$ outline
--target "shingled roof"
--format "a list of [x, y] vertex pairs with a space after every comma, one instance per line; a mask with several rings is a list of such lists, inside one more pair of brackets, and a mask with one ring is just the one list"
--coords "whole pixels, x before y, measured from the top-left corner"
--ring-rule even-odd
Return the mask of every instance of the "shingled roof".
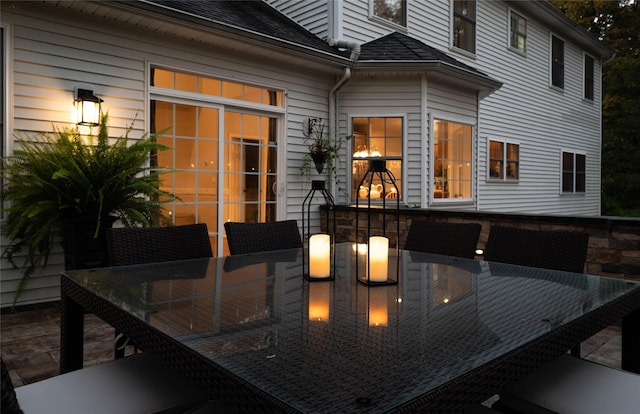
[[[312, 33], [270, 5], [261, 0], [193, 0], [189, 1], [171, 0], [142, 0], [137, 3], [169, 11], [176, 16], [182, 15], [184, 19], [203, 26], [211, 25], [227, 27], [237, 31], [260, 36], [304, 48], [310, 52], [334, 57], [339, 60], [349, 58], [350, 51], [331, 46], [325, 41]], [[499, 88], [500, 84], [475, 68], [461, 62], [441, 51], [405, 34], [394, 32], [362, 45], [355, 67], [369, 70], [376, 67], [380, 69], [393, 67], [397, 70], [419, 70], [424, 69], [435, 70], [456, 77], [463, 76], [473, 83], [486, 84], [491, 90]]]
[[348, 52], [341, 51], [337, 48], [332, 46], [262, 0], [241, 0], [237, 1], [221, 0], [146, 0], [146, 2], [184, 13], [204, 20], [223, 24], [284, 41], [338, 56], [348, 56]]
[[485, 75], [475, 68], [465, 64], [457, 60], [443, 52], [418, 40], [398, 32], [394, 32], [387, 35], [362, 45], [359, 61], [376, 61], [419, 62], [442, 62], [461, 69], [481, 75]]

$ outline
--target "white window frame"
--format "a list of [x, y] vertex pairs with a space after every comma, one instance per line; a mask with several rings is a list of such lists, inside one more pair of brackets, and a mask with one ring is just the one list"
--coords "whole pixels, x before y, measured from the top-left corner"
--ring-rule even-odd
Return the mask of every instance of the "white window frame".
[[[528, 19], [520, 13], [511, 8], [508, 9], [507, 32], [507, 45], [508, 49], [516, 53], [526, 56], [527, 52], [528, 34]], [[512, 18], [514, 14], [516, 15], [525, 22], [524, 44], [524, 48], [523, 50], [511, 44], [512, 36]]]
[[[561, 147], [559, 157], [560, 155], [560, 164], [559, 168], [560, 178], [559, 187], [560, 195], [585, 195], [587, 191], [587, 181], [586, 177], [587, 171], [587, 155], [586, 151], [575, 150], [563, 148]], [[572, 186], [572, 191], [564, 191], [563, 186], [564, 175], [563, 156], [565, 153], [572, 154], [573, 158]], [[584, 191], [576, 191], [576, 179], [577, 175], [576, 170], [576, 155], [580, 155], [585, 157], [585, 169], [584, 174], [585, 176]]]
[[[566, 43], [565, 39], [555, 34], [551, 33], [549, 39], [549, 86], [554, 89], [560, 91], [564, 91], [566, 83], [566, 73], [567, 75], [566, 66]], [[563, 49], [562, 74], [562, 86], [554, 85], [553, 82], [554, 62], [553, 51], [553, 39], [555, 38], [562, 42]]]
[[[476, 189], [477, 157], [476, 152], [477, 138], [477, 124], [471, 119], [453, 116], [441, 113], [431, 113], [429, 117], [429, 178], [427, 184], [427, 189], [429, 196], [429, 205], [466, 204], [471, 204], [474, 202]], [[434, 178], [435, 174], [434, 168], [435, 164], [435, 138], [434, 134], [436, 121], [442, 121], [468, 125], [472, 127], [471, 138], [471, 177], [470, 181], [471, 185], [470, 192], [471, 196], [468, 198], [435, 198]]]
[[[591, 55], [587, 53], [583, 53], [582, 75], [583, 83], [583, 100], [590, 102], [594, 102], [595, 98], [595, 74], [596, 62], [595, 58]], [[586, 63], [588, 58], [590, 58], [592, 62], [592, 68], [593, 72], [591, 80], [592, 97], [587, 97], [586, 94], [587, 83], [588, 81], [586, 70]]]
[[457, 0], [450, 0], [450, 28], [449, 32], [450, 36], [450, 49], [451, 49], [459, 53], [467, 55], [473, 58], [475, 58], [477, 51], [477, 41], [478, 35], [477, 31], [478, 15], [478, 3], [476, 0], [472, 0], [474, 4], [475, 12], [474, 24], [473, 26], [474, 32], [473, 47], [473, 51], [470, 51], [455, 45], [455, 35], [454, 31], [455, 27], [455, 21], [454, 2]]
[[[407, 31], [409, 16], [409, 0], [404, 0], [404, 24], [400, 24], [384, 18], [375, 14], [374, 5], [374, 0], [369, 0], [369, 12], [368, 14], [369, 20], [386, 25], [402, 32], [406, 33]], [[329, 0], [334, 1], [336, 0]]]
[[[520, 178], [521, 169], [520, 146], [520, 142], [509, 140], [491, 138], [487, 138], [487, 160], [486, 164], [487, 168], [486, 173], [486, 181], [493, 183], [518, 183]], [[491, 176], [491, 168], [490, 161], [492, 160], [490, 150], [490, 144], [492, 141], [502, 143], [503, 145], [503, 151], [501, 159], [501, 166], [502, 178]], [[508, 163], [507, 154], [507, 149], [508, 145], [518, 145], [518, 178], [509, 178], [506, 173], [507, 163]]]

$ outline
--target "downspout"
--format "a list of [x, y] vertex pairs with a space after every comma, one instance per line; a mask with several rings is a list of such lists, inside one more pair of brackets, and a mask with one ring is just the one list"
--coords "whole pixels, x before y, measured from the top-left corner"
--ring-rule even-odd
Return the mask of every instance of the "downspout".
[[[333, 139], [337, 139], [338, 122], [337, 103], [337, 92], [351, 77], [351, 67], [345, 67], [342, 75], [340, 78], [330, 91], [328, 97], [329, 115], [329, 131], [337, 131]], [[330, 37], [327, 41], [330, 46], [334, 46], [340, 48], [351, 49], [350, 60], [355, 63], [360, 55], [361, 49], [360, 44], [350, 41], [334, 39]]]

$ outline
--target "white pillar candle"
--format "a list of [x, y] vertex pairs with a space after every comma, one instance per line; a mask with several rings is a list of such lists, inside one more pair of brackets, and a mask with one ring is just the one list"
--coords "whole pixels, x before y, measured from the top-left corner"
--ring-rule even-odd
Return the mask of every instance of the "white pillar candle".
[[381, 236], [373, 236], [369, 238], [369, 272], [370, 270], [369, 280], [375, 282], [383, 282], [387, 280], [388, 270], [388, 259], [389, 239]]
[[309, 294], [308, 317], [310, 321], [317, 321], [328, 322], [330, 314], [329, 308], [330, 304], [330, 289], [331, 285], [326, 283], [309, 283]]
[[324, 278], [330, 277], [330, 252], [331, 248], [330, 241], [330, 236], [327, 234], [318, 234], [310, 236], [309, 240], [309, 277]]

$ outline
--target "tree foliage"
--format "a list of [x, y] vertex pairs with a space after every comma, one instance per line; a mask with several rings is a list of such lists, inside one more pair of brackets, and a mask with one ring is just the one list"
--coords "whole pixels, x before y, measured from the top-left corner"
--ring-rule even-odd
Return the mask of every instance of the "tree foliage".
[[603, 131], [602, 170], [603, 215], [619, 215], [621, 210], [640, 210], [640, 32], [640, 11], [638, 1], [625, 0], [621, 1], [600, 0], [566, 1], [548, 1], [563, 11], [567, 16], [605, 42], [616, 51], [616, 57], [603, 66]]

